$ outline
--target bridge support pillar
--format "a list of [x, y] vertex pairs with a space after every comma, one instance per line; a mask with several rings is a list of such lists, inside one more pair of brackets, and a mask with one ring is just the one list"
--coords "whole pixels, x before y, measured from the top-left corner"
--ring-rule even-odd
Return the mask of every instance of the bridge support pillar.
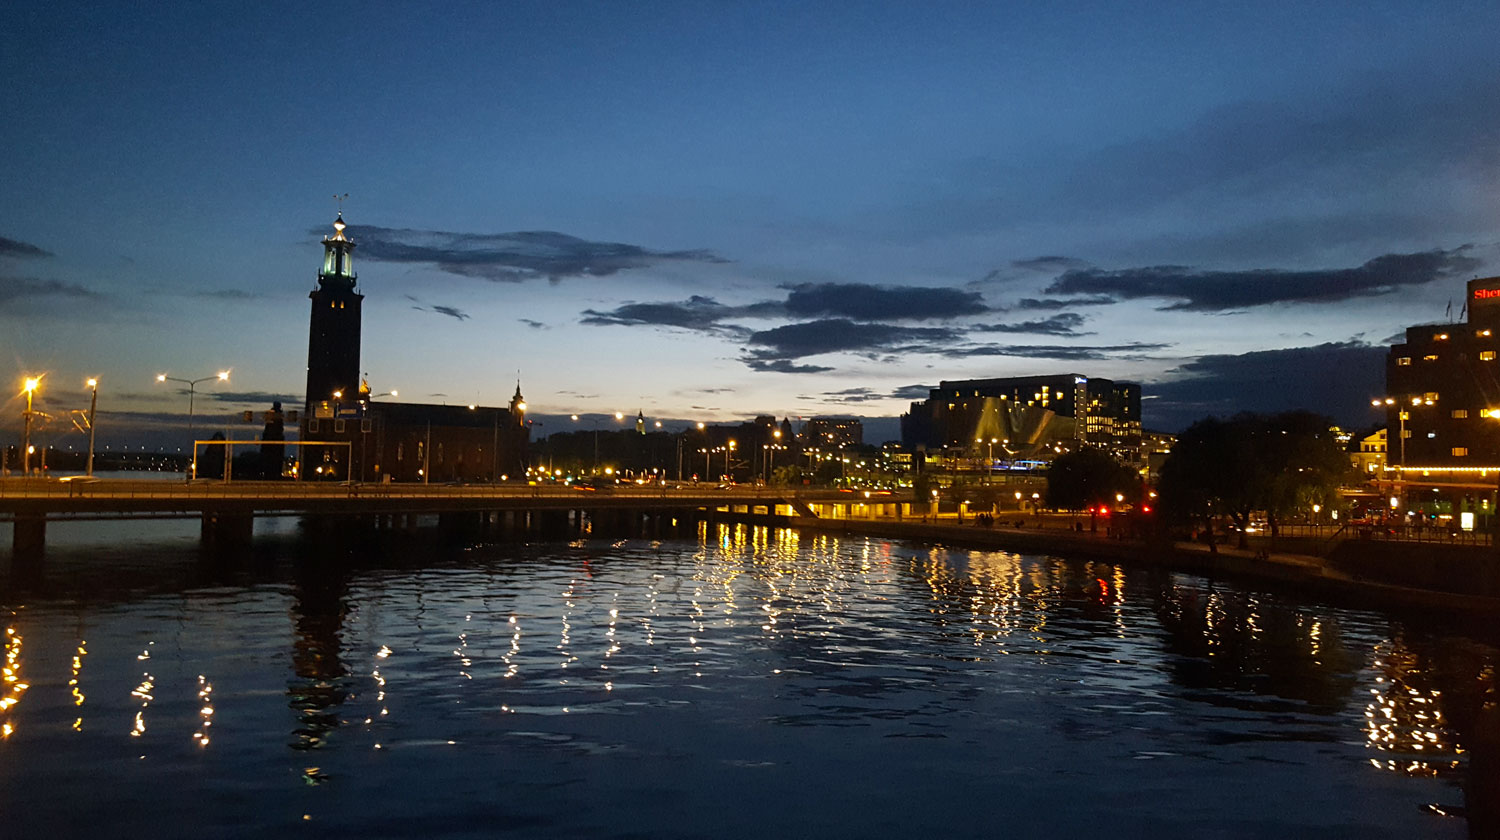
[[253, 516], [246, 514], [233, 514], [211, 511], [203, 513], [201, 521], [201, 547], [203, 551], [216, 557], [222, 557], [248, 549], [252, 541], [253, 531]]
[[442, 539], [446, 542], [455, 544], [476, 541], [481, 531], [481, 515], [470, 512], [454, 512], [439, 514], [439, 529]]
[[12, 571], [16, 577], [30, 577], [40, 572], [45, 560], [45, 543], [46, 517], [41, 514], [19, 514], [15, 519], [13, 526]]

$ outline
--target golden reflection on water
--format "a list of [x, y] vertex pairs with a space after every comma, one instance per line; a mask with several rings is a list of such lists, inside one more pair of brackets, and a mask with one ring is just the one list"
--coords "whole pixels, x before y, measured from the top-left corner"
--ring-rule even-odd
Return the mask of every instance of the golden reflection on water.
[[197, 676], [197, 696], [199, 704], [199, 727], [192, 737], [195, 742], [201, 747], [206, 748], [210, 741], [208, 731], [213, 722], [214, 708], [212, 702], [212, 685], [203, 674]]
[[17, 730], [13, 721], [15, 707], [19, 704], [21, 696], [31, 687], [22, 678], [22, 659], [23, 637], [14, 625], [6, 628], [4, 648], [4, 664], [0, 668], [0, 711], [6, 716], [0, 722], [0, 738], [8, 738]]
[[[140, 706], [135, 715], [132, 727], [129, 733], [132, 737], [139, 737], [146, 732], [145, 711], [154, 699], [152, 692], [154, 688], [154, 676], [149, 672], [144, 672], [142, 681], [131, 691], [131, 695], [140, 701]], [[147, 657], [136, 657], [140, 659]]]
[[1443, 692], [1431, 684], [1432, 677], [1419, 654], [1398, 638], [1376, 644], [1373, 665], [1376, 675], [1364, 713], [1368, 746], [1390, 756], [1384, 759], [1371, 758], [1371, 764], [1377, 768], [1412, 776], [1427, 776], [1457, 769], [1464, 750], [1457, 744], [1443, 710]]
[[[80, 707], [84, 704], [86, 697], [81, 688], [81, 677], [83, 658], [88, 653], [86, 640], [80, 640], [72, 658], [68, 683], [71, 697], [75, 706]], [[82, 731], [82, 716], [78, 715], [71, 726], [74, 731]]]

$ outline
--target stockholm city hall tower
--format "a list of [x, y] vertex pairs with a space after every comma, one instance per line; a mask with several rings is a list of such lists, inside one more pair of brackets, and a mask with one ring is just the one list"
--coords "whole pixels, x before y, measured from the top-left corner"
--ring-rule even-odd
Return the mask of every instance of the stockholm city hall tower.
[[519, 384], [509, 407], [409, 403], [374, 399], [360, 377], [362, 294], [356, 291], [357, 278], [351, 261], [355, 244], [347, 235], [341, 212], [333, 223], [334, 234], [323, 238], [324, 260], [311, 299], [305, 403], [299, 426], [302, 477], [367, 481], [481, 481], [525, 480], [529, 431]]
[[352, 255], [355, 245], [345, 234], [346, 225], [340, 212], [334, 224], [335, 234], [322, 240], [325, 251], [323, 267], [318, 276], [318, 287], [310, 293], [311, 313], [308, 352], [305, 416], [312, 417], [319, 403], [334, 399], [334, 393], [339, 392], [351, 399], [355, 398], [360, 383], [359, 372], [362, 295], [355, 291], [357, 277], [352, 266]]

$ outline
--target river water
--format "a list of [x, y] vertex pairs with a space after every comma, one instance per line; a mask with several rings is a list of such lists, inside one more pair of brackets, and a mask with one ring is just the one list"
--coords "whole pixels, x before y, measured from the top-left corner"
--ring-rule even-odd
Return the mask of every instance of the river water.
[[1496, 679], [1497, 649], [1468, 633], [1193, 578], [1062, 558], [960, 550], [751, 527], [703, 528], [696, 539], [494, 544], [442, 551], [417, 541], [373, 557], [310, 549], [291, 528], [258, 537], [256, 556], [231, 569], [201, 565], [186, 531], [120, 523], [55, 527], [44, 581], [0, 590], [6, 668], [0, 713], [0, 837], [845, 837], [1458, 838], [1470, 836], [1464, 813], [1469, 731]]

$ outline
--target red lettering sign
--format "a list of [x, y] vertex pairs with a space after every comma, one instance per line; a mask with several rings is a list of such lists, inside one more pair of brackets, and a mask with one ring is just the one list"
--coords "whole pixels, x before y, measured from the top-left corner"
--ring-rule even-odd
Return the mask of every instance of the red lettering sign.
[[1500, 298], [1500, 289], [1474, 289], [1474, 299], [1478, 300], [1483, 299]]

